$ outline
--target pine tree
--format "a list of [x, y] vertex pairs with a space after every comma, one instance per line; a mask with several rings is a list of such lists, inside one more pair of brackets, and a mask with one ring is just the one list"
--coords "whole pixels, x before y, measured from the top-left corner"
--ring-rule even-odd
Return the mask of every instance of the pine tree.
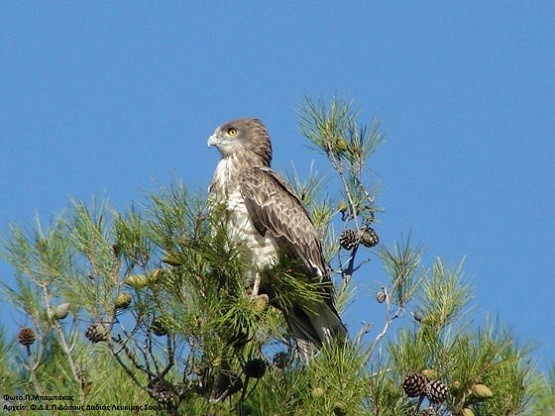
[[[4, 388], [4, 405], [41, 405], [73, 406], [63, 414], [93, 406], [91, 411], [106, 410], [113, 414], [228, 415], [484, 415], [555, 415], [555, 365], [546, 375], [537, 370], [531, 360], [529, 346], [521, 345], [497, 322], [478, 330], [469, 329], [472, 291], [464, 277], [462, 264], [449, 268], [439, 259], [427, 268], [422, 261], [423, 250], [406, 241], [380, 248], [378, 189], [367, 176], [367, 163], [384, 138], [377, 123], [359, 124], [351, 103], [334, 98], [329, 105], [308, 99], [299, 112], [301, 132], [328, 163], [336, 178], [337, 192], [324, 195], [322, 176], [313, 174], [304, 182], [295, 173], [289, 178], [321, 234], [337, 288], [338, 309], [344, 311], [353, 302], [373, 302], [381, 316], [367, 316], [373, 323], [350, 329], [352, 341], [347, 346], [326, 346], [307, 363], [297, 359], [292, 339], [281, 313], [264, 297], [250, 298], [243, 277], [242, 249], [227, 238], [224, 209], [207, 212], [205, 194], [192, 194], [181, 182], [157, 190], [143, 203], [121, 213], [106, 203], [72, 201], [67, 211], [46, 228], [38, 222], [31, 232], [14, 225], [2, 247], [2, 257], [14, 267], [15, 286], [3, 285], [3, 299], [10, 302], [22, 325], [12, 337], [7, 329], [0, 330], [0, 383]], [[285, 263], [276, 270], [277, 296], [314, 297], [312, 287], [300, 285]], [[356, 294], [353, 276], [369, 272], [384, 276], [374, 297]], [[21, 400], [16, 396], [31, 393], [46, 396], [68, 396], [40, 402]]]

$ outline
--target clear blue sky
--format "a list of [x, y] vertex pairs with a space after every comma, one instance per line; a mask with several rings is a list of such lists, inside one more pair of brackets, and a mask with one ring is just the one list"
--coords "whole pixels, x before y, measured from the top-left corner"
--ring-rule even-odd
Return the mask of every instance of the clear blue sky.
[[[265, 120], [273, 137], [276, 169], [287, 170], [293, 161], [302, 174], [308, 161], [314, 157], [299, 134], [295, 109], [305, 95], [329, 99], [333, 94], [355, 99], [366, 121], [377, 115], [388, 138], [372, 161], [368, 179], [380, 179], [383, 191], [379, 201], [386, 210], [377, 229], [386, 245], [406, 234], [424, 245], [428, 262], [437, 254], [454, 266], [466, 255], [466, 273], [476, 290], [477, 323], [490, 313], [512, 327], [519, 340], [537, 342], [536, 356], [544, 362], [555, 359], [555, 220], [555, 3], [550, 1], [456, 2], [280, 2], [34, 2], [4, 1], [0, 3], [0, 229], [4, 235], [10, 221], [32, 227], [36, 211], [46, 221], [65, 208], [70, 197], [86, 200], [108, 198], [121, 209], [142, 198], [143, 191], [155, 189], [153, 178], [165, 184], [179, 176], [193, 188], [206, 188], [219, 155], [206, 147], [206, 138], [219, 123], [240, 116], [255, 115]], [[374, 305], [361, 305], [348, 316], [350, 328], [358, 328], [362, 320], [382, 322]], [[366, 277], [359, 277], [362, 292], [379, 284], [370, 267]], [[1, 263], [0, 279], [11, 279], [11, 268]], [[1, 307], [4, 321], [14, 318], [5, 305]], [[317, 170], [327, 170], [318, 159]]]

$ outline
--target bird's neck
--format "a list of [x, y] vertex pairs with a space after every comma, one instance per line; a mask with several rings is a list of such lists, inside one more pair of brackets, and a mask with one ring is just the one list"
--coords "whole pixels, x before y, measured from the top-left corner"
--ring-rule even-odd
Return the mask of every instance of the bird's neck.
[[213, 177], [212, 186], [216, 192], [227, 194], [234, 191], [239, 184], [239, 177], [247, 171], [256, 167], [269, 167], [269, 164], [262, 158], [254, 153], [249, 153], [242, 154], [235, 153], [222, 157], [217, 166]]

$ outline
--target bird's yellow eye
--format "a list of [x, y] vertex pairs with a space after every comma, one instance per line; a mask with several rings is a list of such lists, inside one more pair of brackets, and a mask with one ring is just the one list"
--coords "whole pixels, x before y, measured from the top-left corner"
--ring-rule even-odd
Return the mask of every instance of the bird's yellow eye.
[[227, 134], [232, 137], [237, 135], [237, 129], [236, 129], [232, 127], [227, 129]]

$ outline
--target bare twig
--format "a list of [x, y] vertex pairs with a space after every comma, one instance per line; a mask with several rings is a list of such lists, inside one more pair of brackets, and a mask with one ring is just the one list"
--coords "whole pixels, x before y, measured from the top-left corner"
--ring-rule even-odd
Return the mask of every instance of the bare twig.
[[173, 343], [174, 341], [172, 336], [168, 335], [167, 338], [168, 363], [164, 369], [159, 375], [160, 378], [163, 378], [170, 370], [173, 366], [175, 362], [174, 359], [174, 348]]
[[[72, 375], [74, 379], [80, 387], [80, 394], [81, 402], [84, 402], [85, 394], [82, 388], [80, 380], [80, 371], [77, 365], [74, 360], [72, 353], [72, 347], [68, 343], [64, 333], [58, 320], [54, 318], [53, 326], [57, 336], [57, 338], [63, 351], [66, 356], [67, 361], [70, 367]], [[44, 300], [47, 311], [51, 311], [51, 296], [48, 284], [44, 284], [42, 285]]]
[[126, 373], [133, 381], [137, 386], [146, 392], [149, 393], [148, 389], [145, 387], [143, 385], [138, 379], [135, 374], [135, 372], [131, 371], [131, 370], [121, 358], [119, 354], [116, 354], [111, 344], [109, 342], [110, 350], [115, 358]]
[[[40, 362], [38, 359], [36, 364], [34, 361], [33, 356], [31, 352], [29, 347], [27, 347], [27, 351], [29, 362], [28, 368], [30, 373], [30, 379], [34, 386], [36, 391], [39, 395], [42, 395], [42, 390], [36, 376], [36, 369], [37, 369]], [[42, 345], [42, 338], [40, 344]]]
[[136, 356], [119, 337], [117, 338], [113, 337], [112, 340], [121, 347], [117, 352], [114, 349], [112, 344], [110, 342], [110, 350], [115, 357], [121, 365], [125, 367], [124, 369], [127, 373], [128, 367], [123, 362], [120, 357], [120, 353], [123, 351], [128, 359], [132, 362], [135, 368], [142, 371], [152, 378], [156, 377], [156, 374], [150, 371], [150, 369], [137, 361]]
[[381, 289], [385, 292], [386, 296], [386, 305], [385, 320], [384, 325], [382, 329], [375, 338], [370, 346], [365, 353], [363, 362], [365, 366], [370, 359], [374, 350], [377, 345], [381, 340], [387, 333], [391, 325], [392, 321], [401, 316], [402, 312], [399, 308], [393, 316], [391, 316], [391, 298], [386, 288]]
[[355, 338], [354, 343], [355, 345], [359, 345], [361, 342], [363, 337], [374, 327], [374, 323], [367, 323], [365, 322], [357, 334]]

